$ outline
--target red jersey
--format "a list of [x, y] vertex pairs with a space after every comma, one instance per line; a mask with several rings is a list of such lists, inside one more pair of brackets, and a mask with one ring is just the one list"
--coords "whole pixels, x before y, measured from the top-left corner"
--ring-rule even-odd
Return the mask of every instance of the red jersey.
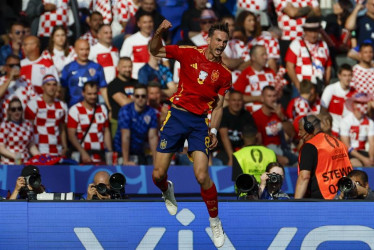
[[279, 145], [281, 144], [281, 139], [280, 134], [283, 130], [282, 123], [280, 119], [277, 115], [278, 114], [273, 113], [269, 116], [265, 115], [262, 110], [263, 109], [260, 109], [252, 114], [253, 117], [256, 124], [256, 126], [261, 134], [263, 142], [263, 146], [264, 144], [266, 146], [270, 144]]
[[205, 55], [205, 49], [198, 49], [195, 47], [170, 45], [166, 47], [165, 45], [167, 58], [172, 58], [178, 60], [181, 65], [180, 78], [177, 91], [170, 99], [171, 102], [187, 110], [192, 113], [200, 115], [207, 114], [209, 110], [214, 109], [218, 100], [218, 95], [224, 96], [227, 91], [231, 88], [232, 83], [230, 70], [225, 67], [222, 62], [212, 62], [207, 59]]

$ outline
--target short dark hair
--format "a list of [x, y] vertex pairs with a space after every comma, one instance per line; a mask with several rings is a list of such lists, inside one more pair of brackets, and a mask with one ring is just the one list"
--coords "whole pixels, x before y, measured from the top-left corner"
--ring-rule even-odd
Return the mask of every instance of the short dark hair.
[[251, 138], [255, 137], [258, 132], [257, 127], [254, 125], [251, 124], [247, 124], [243, 126], [242, 133], [243, 137], [247, 138]]
[[226, 23], [219, 23], [212, 25], [209, 30], [208, 33], [208, 37], [212, 37], [214, 33], [216, 30], [224, 32], [228, 35], [229, 35], [229, 33], [228, 24]]
[[147, 86], [148, 87], [156, 87], [160, 89], [162, 89], [162, 87], [160, 83], [156, 81], [152, 81], [148, 83]]
[[131, 58], [127, 56], [122, 56], [124, 57], [120, 57], [119, 60], [119, 61], [124, 60], [124, 61], [128, 61], [132, 62]]
[[348, 173], [347, 177], [357, 177], [361, 179], [364, 183], [361, 184], [364, 184], [368, 183], [368, 177], [367, 173], [361, 170], [352, 170], [352, 171]]
[[275, 87], [271, 85], [268, 85], [263, 88], [261, 93], [262, 93], [263, 95], [266, 90], [276, 91]]
[[278, 167], [282, 169], [283, 171], [283, 173], [285, 173], [284, 166], [281, 164], [277, 162], [272, 162], [268, 164], [265, 171], [267, 172], [271, 172], [269, 171], [274, 167]]
[[99, 27], [97, 32], [99, 32], [103, 27], [107, 27], [111, 28], [111, 25], [109, 24], [101, 24]]
[[351, 65], [350, 65], [346, 63], [343, 64], [339, 67], [338, 74], [341, 74], [343, 70], [344, 70], [352, 72], [352, 68]]
[[12, 54], [8, 56], [7, 55], [5, 62], [6, 62], [10, 59], [15, 59], [20, 61], [21, 60], [19, 56]]
[[243, 93], [239, 91], [234, 89], [230, 89], [229, 92], [229, 96], [231, 96], [233, 94], [238, 94], [243, 95]]
[[102, 16], [102, 14], [101, 13], [97, 11], [94, 11], [88, 16], [92, 17], [93, 15], [97, 15]]
[[252, 58], [257, 49], [261, 48], [261, 47], [265, 48], [265, 46], [260, 44], [257, 44], [253, 46], [250, 50], [250, 57]]
[[149, 16], [153, 19], [152, 20], [154, 19], [152, 13], [145, 11], [137, 11], [135, 15], [136, 22], [138, 22], [141, 18], [141, 17], [145, 16]]
[[147, 92], [147, 85], [142, 84], [138, 83], [134, 86], [134, 93], [135, 91], [135, 90], [140, 89], [145, 89]]
[[359, 52], [360, 50], [360, 53], [362, 49], [366, 47], [370, 47], [373, 48], [373, 44], [370, 42], [363, 42], [360, 46]]
[[310, 93], [312, 89], [316, 87], [310, 80], [304, 79], [300, 82], [300, 94], [306, 94]]
[[84, 83], [83, 87], [83, 91], [87, 90], [86, 89], [86, 86], [92, 87], [96, 87], [94, 86], [98, 87], [98, 83], [95, 81], [88, 81]]
[[10, 33], [14, 25], [15, 26], [21, 26], [25, 27], [24, 23], [19, 21], [16, 21], [14, 22], [9, 26], [8, 33]]

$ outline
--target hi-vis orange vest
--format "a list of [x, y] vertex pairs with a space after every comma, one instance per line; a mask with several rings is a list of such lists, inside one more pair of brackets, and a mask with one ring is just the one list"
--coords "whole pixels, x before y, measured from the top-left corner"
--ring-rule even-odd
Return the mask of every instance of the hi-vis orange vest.
[[324, 199], [333, 199], [338, 191], [337, 184], [338, 180], [342, 177], [347, 175], [353, 169], [351, 165], [346, 147], [341, 141], [324, 133], [318, 133], [311, 139], [306, 142], [315, 146], [317, 150], [318, 154], [318, 160], [315, 172], [316, 177], [320, 191]]

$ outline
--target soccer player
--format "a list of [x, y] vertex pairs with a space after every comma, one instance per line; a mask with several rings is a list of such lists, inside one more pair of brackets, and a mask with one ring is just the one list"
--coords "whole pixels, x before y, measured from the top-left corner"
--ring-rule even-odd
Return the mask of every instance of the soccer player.
[[[207, 38], [208, 48], [199, 50], [195, 47], [179, 46], [172, 45], [163, 47], [161, 35], [172, 26], [168, 20], [164, 20], [155, 33], [150, 42], [150, 52], [155, 56], [177, 59], [181, 65], [181, 71], [179, 84], [177, 92], [171, 97], [172, 107], [160, 130], [160, 141], [157, 150], [153, 173], [154, 184], [162, 190], [165, 201], [166, 207], [171, 215], [175, 215], [177, 211], [177, 203], [175, 199], [173, 183], [167, 179], [167, 172], [173, 153], [182, 151], [185, 139], [188, 141], [188, 153], [194, 164], [194, 172], [197, 180], [201, 187], [201, 194], [210, 215], [210, 224], [213, 234], [213, 241], [216, 247], [222, 247], [225, 238], [220, 219], [218, 217], [218, 204], [216, 188], [208, 173], [208, 161], [209, 151], [217, 146], [217, 128], [221, 122], [224, 96], [231, 87], [231, 73], [221, 61], [221, 56], [227, 44], [229, 38], [227, 25], [218, 24], [211, 27]], [[209, 129], [207, 114], [212, 109], [211, 125]]]

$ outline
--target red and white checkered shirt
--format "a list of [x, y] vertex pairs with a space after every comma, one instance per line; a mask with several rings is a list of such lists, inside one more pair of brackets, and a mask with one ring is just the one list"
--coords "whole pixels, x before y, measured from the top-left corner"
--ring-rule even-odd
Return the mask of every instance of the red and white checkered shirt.
[[236, 39], [233, 39], [229, 40], [225, 49], [224, 52], [227, 57], [231, 59], [237, 59], [241, 58], [245, 61], [249, 60], [249, 51], [246, 45], [243, 41]]
[[117, 0], [115, 11], [116, 19], [117, 19], [119, 23], [126, 22], [128, 22], [131, 17], [135, 16], [136, 13], [138, 9], [138, 6], [131, 0]]
[[[316, 78], [324, 79], [325, 69], [333, 64], [332, 63], [327, 44], [323, 41], [319, 41], [315, 44], [312, 44], [304, 40], [299, 38], [291, 42], [284, 61], [293, 63], [295, 65], [295, 69], [298, 80], [301, 81], [304, 79], [311, 80], [311, 82], [316, 84], [317, 82]], [[310, 58], [309, 53], [310, 52], [313, 62], [313, 64]]]
[[[235, 90], [237, 90], [246, 95], [253, 96], [260, 96], [262, 89], [266, 86], [270, 85], [275, 86], [276, 83], [275, 80], [276, 75], [272, 69], [266, 67], [261, 71], [256, 71], [250, 66], [244, 69], [233, 86]], [[257, 102], [252, 103], [246, 103], [245, 106], [248, 111], [252, 113], [256, 111], [261, 108], [262, 104]]]
[[365, 150], [365, 145], [368, 140], [368, 137], [374, 136], [374, 122], [366, 116], [359, 121], [351, 111], [346, 117], [344, 117], [340, 126], [340, 136], [346, 136], [350, 137], [350, 146], [357, 150]]
[[48, 37], [51, 35], [53, 28], [57, 25], [62, 25], [66, 27], [68, 27], [69, 20], [68, 13], [69, 8], [68, 4], [69, 0], [42, 0], [43, 4], [48, 3], [50, 3], [56, 5], [56, 10], [47, 12], [45, 12], [40, 16], [38, 32], [38, 36], [43, 37]]
[[34, 89], [37, 94], [42, 94], [43, 92], [42, 87], [41, 89], [42, 84], [42, 80], [44, 76], [50, 74], [54, 75], [58, 82], [59, 80], [59, 76], [56, 68], [52, 60], [44, 56], [40, 56], [37, 60], [33, 61], [30, 61], [30, 60], [26, 58], [22, 60], [21, 61], [21, 69], [20, 74], [34, 86]]
[[56, 99], [52, 105], [48, 105], [41, 96], [38, 96], [29, 101], [26, 108], [25, 113], [25, 119], [31, 120], [33, 122], [34, 126], [35, 142], [38, 147], [40, 153], [50, 154], [57, 155], [61, 154], [62, 147], [60, 133], [61, 135], [60, 125], [67, 122], [67, 105], [63, 102]]
[[203, 49], [208, 47], [207, 39], [208, 37], [208, 33], [204, 32], [200, 32], [200, 33], [192, 37], [191, 40], [198, 49]]
[[374, 94], [374, 69], [373, 67], [369, 68], [364, 68], [358, 64], [356, 64], [353, 68], [353, 76], [351, 84], [357, 91], [357, 92], [364, 93], [369, 93]]
[[[32, 123], [28, 121], [24, 121], [19, 124], [9, 121], [5, 120], [0, 125], [0, 144], [4, 145], [10, 152], [15, 153], [22, 153], [21, 163], [26, 162], [30, 157], [28, 149], [31, 143], [34, 144], [33, 139], [33, 128]], [[6, 157], [1, 157], [0, 164], [11, 164], [11, 165], [15, 164], [15, 161]]]
[[[11, 82], [3, 96], [0, 99], [1, 106], [2, 110], [0, 113], [0, 121], [4, 121], [7, 117], [7, 112], [9, 104], [10, 101], [15, 97], [19, 98], [22, 104], [24, 110], [26, 107], [26, 105], [29, 100], [36, 96], [36, 94], [32, 85], [27, 82], [24, 78], [21, 77], [16, 80]], [[0, 77], [0, 87], [4, 84], [7, 79], [6, 75], [2, 77]]]
[[88, 41], [88, 42], [90, 46], [91, 47], [98, 43], [98, 42], [97, 38], [93, 36], [93, 34], [89, 31], [87, 32], [80, 37], [80, 39], [82, 39]]
[[[94, 119], [88, 133], [84, 139], [81, 145], [86, 150], [104, 150], [104, 134], [105, 128], [109, 128], [108, 114], [106, 109], [104, 105], [99, 105], [98, 103]], [[68, 120], [67, 127], [70, 128], [76, 129], [76, 136], [79, 142], [81, 141], [88, 128], [90, 122], [93, 114], [94, 109], [90, 110], [83, 106], [83, 101], [72, 106], [69, 110]]]
[[44, 50], [41, 56], [52, 60], [57, 70], [59, 75], [61, 75], [61, 72], [64, 66], [75, 60], [77, 55], [76, 54], [74, 48], [71, 46], [69, 46], [69, 53], [66, 57], [64, 51], [60, 51], [56, 49], [53, 50], [53, 56], [48, 50]]
[[341, 87], [340, 82], [336, 82], [336, 83], [328, 85], [324, 90], [322, 94], [321, 101], [321, 106], [327, 109], [333, 118], [332, 131], [337, 135], [339, 134], [340, 126], [343, 117], [345, 117], [349, 112], [345, 106], [345, 102], [349, 97], [353, 96], [356, 92], [354, 88], [350, 88], [347, 90], [345, 90]]
[[112, 11], [113, 7], [111, 1], [112, 0], [95, 0], [92, 7], [93, 11], [96, 11], [102, 14], [103, 18], [103, 23], [105, 24], [109, 24], [111, 23], [113, 19], [113, 15]]
[[149, 59], [148, 44], [151, 38], [151, 36], [147, 37], [143, 36], [140, 32], [140, 31], [128, 37], [124, 42], [120, 52], [120, 57], [122, 57], [126, 56], [131, 58], [133, 63], [132, 77], [135, 79], [138, 79], [138, 72], [141, 67], [146, 63], [147, 63]]
[[286, 8], [287, 3], [291, 3], [295, 7], [297, 8], [309, 6], [313, 8], [319, 7], [318, 0], [273, 0], [276, 11], [278, 18], [277, 17], [279, 27], [282, 31], [282, 40], [293, 40], [303, 35], [303, 30], [302, 25], [304, 24], [306, 17], [299, 17], [294, 19], [289, 16], [284, 12], [284, 8]]
[[119, 53], [117, 48], [111, 46], [108, 48], [103, 45], [99, 43], [95, 44], [90, 50], [89, 59], [99, 64], [103, 67], [106, 82], [108, 83], [112, 82], [115, 78], [117, 74], [117, 67], [119, 59]]
[[238, 0], [237, 2], [237, 6], [238, 8], [242, 8], [249, 11], [263, 11], [267, 9], [267, 2], [269, 1], [263, 0]]
[[288, 105], [287, 110], [287, 115], [290, 119], [294, 119], [298, 116], [304, 116], [310, 114], [312, 110], [311, 109], [308, 101], [304, 98], [300, 96], [291, 100]]
[[265, 46], [267, 53], [269, 59], [279, 59], [280, 57], [280, 49], [278, 39], [272, 37], [270, 33], [266, 31], [263, 31], [260, 36], [259, 36], [255, 38], [250, 42], [248, 44], [248, 51], [255, 45], [261, 45]]

